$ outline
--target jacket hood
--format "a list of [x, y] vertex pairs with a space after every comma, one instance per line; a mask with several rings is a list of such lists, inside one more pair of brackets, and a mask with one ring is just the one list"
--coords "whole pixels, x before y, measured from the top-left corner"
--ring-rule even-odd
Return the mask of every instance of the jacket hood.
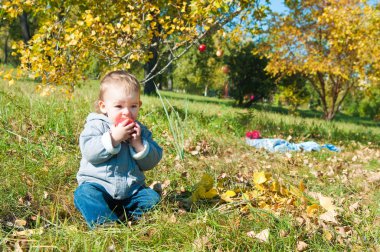
[[111, 124], [111, 122], [109, 118], [103, 114], [95, 113], [90, 113], [86, 119], [86, 123], [87, 122], [94, 120], [100, 120], [105, 122], [109, 124]]

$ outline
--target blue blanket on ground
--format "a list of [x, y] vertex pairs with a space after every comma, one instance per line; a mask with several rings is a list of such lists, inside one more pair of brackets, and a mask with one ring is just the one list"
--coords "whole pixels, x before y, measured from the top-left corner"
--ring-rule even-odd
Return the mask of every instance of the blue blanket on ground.
[[267, 138], [259, 139], [254, 139], [246, 138], [246, 142], [247, 144], [256, 148], [263, 148], [271, 152], [276, 152], [299, 151], [304, 151], [308, 152], [313, 151], [319, 151], [323, 148], [325, 148], [331, 151], [338, 152], [340, 152], [340, 148], [337, 147], [331, 144], [329, 144], [319, 145], [318, 143], [311, 141], [304, 142], [298, 143], [291, 143], [285, 140], [281, 139], [271, 139]]

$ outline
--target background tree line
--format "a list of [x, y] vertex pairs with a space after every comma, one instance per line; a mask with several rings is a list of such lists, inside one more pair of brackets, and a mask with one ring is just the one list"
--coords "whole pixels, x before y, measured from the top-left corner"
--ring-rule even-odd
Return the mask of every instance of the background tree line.
[[[234, 98], [239, 106], [248, 106], [257, 101], [265, 101], [279, 105], [288, 105], [293, 113], [299, 106], [308, 104], [311, 109], [320, 109], [327, 120], [333, 119], [338, 111], [379, 119], [380, 100], [379, 96], [380, 46], [378, 42], [380, 17], [379, 4], [372, 5], [360, 0], [326, 1], [307, 0], [303, 1], [290, 0], [284, 1], [289, 10], [282, 15], [271, 12], [266, 1], [210, 1], [168, 1], [157, 1], [139, 4], [132, 2], [126, 5], [124, 1], [105, 1], [102, 5], [89, 1], [66, 1], [48, 0], [9, 1], [5, 0], [1, 8], [1, 34], [2, 62], [19, 66], [28, 73], [29, 77], [39, 80], [45, 85], [68, 86], [72, 92], [76, 84], [84, 78], [97, 78], [110, 68], [130, 68], [145, 84], [145, 93], [154, 93], [154, 85], [170, 90], [184, 90], [191, 93], [224, 96], [228, 85], [228, 95]], [[199, 44], [205, 44], [207, 48], [202, 53], [198, 49]]]

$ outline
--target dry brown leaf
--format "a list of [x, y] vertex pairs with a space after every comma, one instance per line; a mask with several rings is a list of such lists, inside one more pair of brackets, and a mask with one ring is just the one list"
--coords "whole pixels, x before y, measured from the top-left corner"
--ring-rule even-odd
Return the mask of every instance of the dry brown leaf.
[[289, 232], [285, 230], [280, 230], [279, 235], [280, 237], [284, 237], [283, 238], [288, 236], [289, 234]]
[[320, 204], [326, 211], [334, 211], [338, 208], [333, 204], [333, 199], [329, 197], [326, 197], [321, 194], [320, 194], [319, 198]]
[[369, 176], [368, 180], [370, 183], [374, 183], [378, 181], [380, 181], [380, 172], [375, 172], [377, 173], [372, 173], [370, 177]]
[[356, 202], [353, 204], [349, 206], [349, 210], [353, 213], [359, 208], [359, 202], [360, 201]]
[[206, 248], [211, 246], [210, 242], [207, 236], [201, 236], [203, 237], [198, 237], [198, 238], [194, 240], [193, 245], [194, 250], [197, 251], [202, 251], [206, 250]]
[[308, 244], [303, 241], [298, 241], [297, 244], [297, 248], [296, 246], [297, 251], [301, 251], [300, 252], [304, 251], [308, 248]]
[[324, 213], [319, 216], [319, 219], [323, 221], [332, 223], [337, 224], [338, 224], [338, 222], [336, 218], [337, 214], [335, 211], [329, 211]]
[[14, 225], [17, 226], [21, 227], [26, 226], [27, 223], [26, 220], [21, 219], [17, 219], [16, 221], [15, 219]]
[[264, 229], [266, 230], [263, 230], [254, 237], [256, 238], [262, 242], [267, 242], [269, 238], [269, 229]]
[[15, 231], [12, 235], [12, 236], [17, 237], [28, 237], [34, 235], [41, 235], [43, 232], [43, 228], [40, 228], [36, 229], [28, 229], [20, 231]]
[[263, 230], [259, 233], [256, 234], [254, 231], [251, 231], [247, 232], [247, 235], [248, 237], [257, 239], [261, 242], [268, 242], [269, 236], [269, 229], [265, 229]]

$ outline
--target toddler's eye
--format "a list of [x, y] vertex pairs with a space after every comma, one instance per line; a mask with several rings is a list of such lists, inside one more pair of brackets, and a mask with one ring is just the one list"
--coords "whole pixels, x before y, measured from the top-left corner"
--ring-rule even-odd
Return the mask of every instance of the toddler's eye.
[[121, 105], [117, 105], [114, 107], [118, 108], [122, 108], [122, 106]]

